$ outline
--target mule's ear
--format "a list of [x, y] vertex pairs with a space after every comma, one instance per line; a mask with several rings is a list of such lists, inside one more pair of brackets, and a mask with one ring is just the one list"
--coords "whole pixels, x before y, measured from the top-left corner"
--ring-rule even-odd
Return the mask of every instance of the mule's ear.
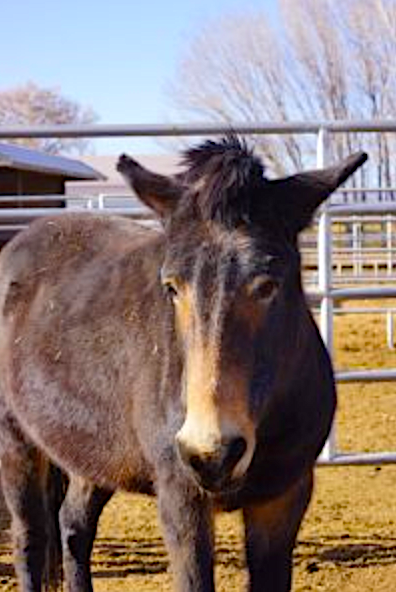
[[326, 198], [332, 193], [367, 160], [368, 156], [365, 152], [358, 152], [350, 156], [338, 164], [327, 168], [303, 172], [283, 179], [268, 181], [270, 190], [275, 198], [275, 206], [279, 213], [283, 217], [294, 232], [300, 232], [309, 224], [315, 211]]
[[177, 203], [181, 193], [181, 189], [176, 180], [169, 177], [151, 172], [140, 165], [137, 161], [123, 153], [119, 158], [117, 165], [117, 171], [120, 172], [126, 181], [136, 193], [140, 200], [157, 213], [160, 218], [166, 218], [173, 210]]

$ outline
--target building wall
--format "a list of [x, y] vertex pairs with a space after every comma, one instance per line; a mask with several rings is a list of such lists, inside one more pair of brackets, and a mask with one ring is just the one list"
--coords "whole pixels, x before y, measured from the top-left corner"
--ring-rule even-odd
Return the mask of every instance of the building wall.
[[[65, 186], [64, 178], [55, 175], [39, 173], [32, 171], [20, 171], [8, 168], [0, 168], [0, 195], [53, 195], [64, 194]], [[64, 200], [60, 198], [58, 202], [51, 203], [51, 207], [64, 207]], [[45, 202], [38, 201], [34, 203], [34, 207], [45, 207]], [[8, 201], [6, 207], [13, 207], [13, 205]], [[18, 204], [18, 199], [14, 204]]]

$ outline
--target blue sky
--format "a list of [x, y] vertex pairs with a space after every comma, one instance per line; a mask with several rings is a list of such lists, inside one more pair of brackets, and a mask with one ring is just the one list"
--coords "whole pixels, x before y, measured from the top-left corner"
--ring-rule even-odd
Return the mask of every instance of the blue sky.
[[[176, 72], [178, 60], [187, 46], [191, 37], [206, 21], [238, 7], [256, 6], [274, 13], [275, 0], [138, 0], [79, 0], [27, 0], [19, 1], [0, 0], [2, 28], [0, 39], [0, 91], [31, 81], [45, 87], [60, 87], [63, 94], [93, 108], [99, 116], [101, 123], [153, 123], [163, 121], [167, 111], [166, 100], [166, 85]], [[117, 141], [102, 141], [97, 144], [96, 152], [117, 151]], [[131, 144], [146, 152], [154, 148], [151, 141], [129, 140]]]

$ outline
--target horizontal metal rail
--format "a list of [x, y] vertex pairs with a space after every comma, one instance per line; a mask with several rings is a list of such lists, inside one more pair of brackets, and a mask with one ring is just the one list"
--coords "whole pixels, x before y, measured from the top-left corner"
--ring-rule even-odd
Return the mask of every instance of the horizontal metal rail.
[[190, 124], [182, 123], [160, 124], [97, 124], [26, 126], [0, 126], [0, 138], [7, 139], [15, 138], [82, 137], [145, 137], [222, 135], [231, 131], [242, 134], [318, 134], [322, 129], [332, 133], [353, 132], [396, 132], [396, 119], [378, 120], [373, 119], [357, 121], [339, 120], [280, 122], [265, 121], [256, 123], [232, 122], [228, 124], [211, 122]]
[[47, 203], [65, 201], [70, 201], [70, 197], [66, 195], [62, 194], [48, 194], [44, 195], [0, 195], [0, 205], [5, 204], [12, 203], [17, 205], [20, 204], [28, 204], [32, 202], [40, 202]]
[[336, 194], [353, 193], [362, 194], [366, 193], [370, 194], [371, 193], [375, 194], [382, 193], [396, 193], [396, 186], [390, 186], [386, 187], [380, 187], [376, 188], [370, 187], [341, 187], [337, 189]]
[[[56, 216], [69, 214], [75, 212], [91, 214], [94, 210], [96, 213], [103, 212], [103, 210], [84, 208], [75, 208], [71, 207], [67, 208], [58, 208], [45, 207], [41, 208], [0, 208], [0, 220], [5, 227], [7, 223], [16, 224], [20, 223], [27, 224], [41, 217]], [[133, 208], [129, 208], [122, 207], [120, 208], [106, 208], [106, 212], [104, 213], [136, 218], [134, 219], [144, 219], [153, 218], [151, 214], [146, 212], [142, 209], [136, 210]]]
[[377, 307], [344, 307], [346, 308], [334, 307], [334, 313], [344, 315], [352, 314], [350, 315], [361, 314], [390, 314], [388, 313], [395, 314], [396, 312], [396, 308], [391, 308], [385, 307], [387, 308]]
[[350, 204], [341, 204], [343, 205], [331, 204], [328, 209], [332, 217], [336, 216], [338, 217], [352, 215], [360, 215], [375, 214], [384, 213], [382, 214], [391, 213], [396, 213], [396, 202], [382, 202], [378, 203]]
[[381, 287], [350, 288], [333, 289], [329, 292], [334, 301], [348, 300], [357, 300], [366, 299], [370, 300], [381, 299], [396, 298], [396, 287], [383, 286]]
[[[333, 252], [338, 255], [346, 255], [353, 254], [364, 262], [364, 258], [363, 258], [365, 254], [385, 254], [392, 253], [396, 252], [396, 247], [385, 247], [381, 246], [373, 247], [368, 247], [362, 246], [356, 254], [356, 249], [352, 246], [337, 246]], [[343, 238], [343, 242], [347, 242], [348, 237]], [[313, 252], [313, 248], [311, 246], [311, 253]]]
[[371, 453], [367, 452], [342, 453], [338, 452], [328, 458], [322, 456], [318, 458], [317, 464], [325, 466], [364, 466], [386, 464], [396, 464], [396, 452], [385, 452], [375, 452]]
[[230, 131], [242, 134], [276, 134], [303, 133], [316, 134], [321, 126], [320, 122], [295, 122], [290, 124], [267, 122], [260, 124], [248, 124], [241, 122], [234, 122], [229, 125], [207, 122], [209, 123], [186, 124], [182, 123], [166, 124], [132, 124], [94, 125], [64, 125], [0, 127], [0, 138], [22, 138], [27, 137], [38, 138], [57, 137], [61, 138], [76, 137], [146, 137], [223, 135]]
[[330, 289], [328, 293], [318, 290], [308, 290], [306, 294], [309, 302], [313, 305], [319, 302], [325, 297], [331, 297], [334, 301], [353, 300], [376, 300], [381, 299], [396, 298], [396, 287], [385, 286], [381, 287], [374, 287], [366, 286], [368, 287], [360, 288], [352, 287], [348, 288]]
[[396, 369], [367, 370], [361, 369], [363, 370], [350, 370], [343, 372], [336, 372], [336, 381], [340, 383], [370, 382], [388, 382], [396, 380]]

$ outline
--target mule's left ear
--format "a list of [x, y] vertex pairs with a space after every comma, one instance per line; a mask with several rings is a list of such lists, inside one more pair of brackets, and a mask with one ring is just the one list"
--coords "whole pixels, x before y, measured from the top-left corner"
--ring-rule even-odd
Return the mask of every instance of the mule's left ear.
[[123, 153], [119, 158], [117, 165], [117, 171], [120, 172], [126, 181], [136, 193], [140, 200], [157, 213], [160, 218], [164, 219], [172, 212], [176, 205], [181, 194], [181, 190], [180, 186], [175, 179], [149, 171], [132, 158]]
[[367, 160], [368, 156], [365, 152], [359, 152], [350, 156], [337, 165], [327, 168], [303, 172], [283, 179], [268, 181], [269, 188], [275, 199], [275, 205], [281, 216], [285, 217], [293, 231], [300, 232], [309, 224], [315, 211], [324, 200], [332, 193]]

